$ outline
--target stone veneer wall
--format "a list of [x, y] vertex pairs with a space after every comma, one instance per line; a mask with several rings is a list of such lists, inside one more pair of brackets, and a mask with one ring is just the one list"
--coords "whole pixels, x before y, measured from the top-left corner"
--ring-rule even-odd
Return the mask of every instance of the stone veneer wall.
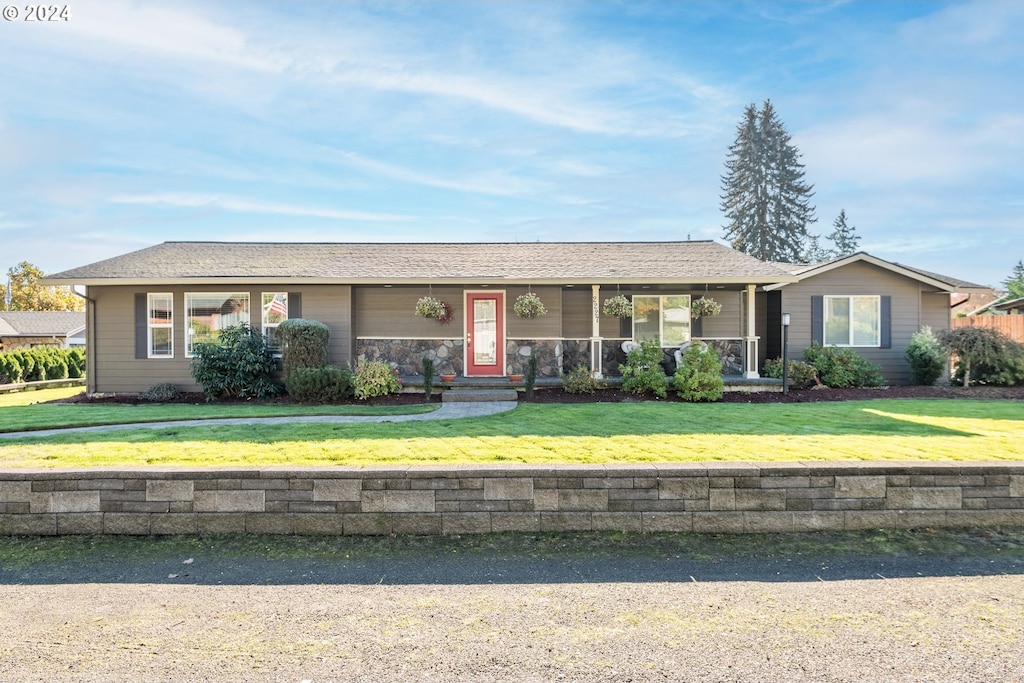
[[287, 534], [437, 534], [516, 531], [624, 530], [638, 532], [679, 531], [710, 532], [780, 532], [874, 528], [1024, 526], [1024, 465], [978, 464], [710, 464], [569, 466], [334, 468], [329, 469], [127, 470], [42, 471], [10, 470], [0, 472], [0, 535], [260, 533]]
[[357, 340], [357, 360], [382, 360], [396, 365], [401, 375], [422, 375], [422, 359], [426, 357], [434, 361], [436, 372], [462, 374], [464, 366], [464, 343], [461, 338], [451, 339], [361, 339]]

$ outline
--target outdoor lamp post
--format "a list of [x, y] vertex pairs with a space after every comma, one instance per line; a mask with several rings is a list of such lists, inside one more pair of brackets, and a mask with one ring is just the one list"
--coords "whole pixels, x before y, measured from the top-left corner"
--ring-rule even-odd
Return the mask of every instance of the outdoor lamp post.
[[784, 395], [788, 393], [788, 331], [790, 323], [790, 313], [782, 313], [782, 359], [783, 367], [782, 371], [783, 391]]

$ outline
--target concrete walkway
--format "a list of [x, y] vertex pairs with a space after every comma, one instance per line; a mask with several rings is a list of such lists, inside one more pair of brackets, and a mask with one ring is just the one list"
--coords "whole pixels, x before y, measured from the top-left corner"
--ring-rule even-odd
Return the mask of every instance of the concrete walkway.
[[305, 423], [382, 423], [433, 420], [446, 420], [493, 415], [514, 409], [518, 403], [506, 401], [488, 402], [456, 402], [444, 403], [435, 411], [417, 414], [374, 416], [348, 416], [340, 415], [228, 418], [150, 422], [82, 427], [74, 427], [15, 432], [0, 433], [0, 439], [34, 438], [71, 433], [108, 432], [129, 429], [160, 429], [180, 427], [263, 424], [268, 425], [283, 425]]

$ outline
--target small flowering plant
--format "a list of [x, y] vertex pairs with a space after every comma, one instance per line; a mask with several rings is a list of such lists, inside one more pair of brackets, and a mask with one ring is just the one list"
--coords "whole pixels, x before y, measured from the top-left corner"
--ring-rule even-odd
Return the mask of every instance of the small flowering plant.
[[705, 317], [713, 317], [719, 315], [722, 309], [722, 304], [717, 302], [713, 298], [702, 297], [691, 302], [691, 317], [695, 319]]
[[545, 315], [547, 311], [546, 307], [540, 299], [535, 293], [530, 291], [517, 297], [513, 305], [513, 309], [516, 315], [522, 318], [531, 319]]
[[603, 307], [604, 314], [609, 316], [621, 318], [633, 317], [633, 305], [631, 301], [621, 294], [617, 295], [605, 300]]

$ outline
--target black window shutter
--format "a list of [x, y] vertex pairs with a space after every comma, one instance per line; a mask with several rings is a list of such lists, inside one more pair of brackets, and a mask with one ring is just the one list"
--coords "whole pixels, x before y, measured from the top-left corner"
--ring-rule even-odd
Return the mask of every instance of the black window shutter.
[[696, 337], [698, 338], [703, 336], [703, 331], [702, 318], [697, 318], [692, 320], [691, 327], [691, 337]]
[[823, 295], [815, 295], [811, 297], [811, 338], [813, 342], [823, 346], [824, 326], [824, 318]]
[[148, 358], [148, 298], [146, 293], [135, 293], [135, 358], [140, 359]]
[[880, 348], [891, 348], [892, 344], [891, 337], [891, 296], [887, 295], [880, 296]]
[[302, 297], [301, 292], [288, 292], [288, 317], [293, 319], [302, 317], [302, 304], [301, 299]]

